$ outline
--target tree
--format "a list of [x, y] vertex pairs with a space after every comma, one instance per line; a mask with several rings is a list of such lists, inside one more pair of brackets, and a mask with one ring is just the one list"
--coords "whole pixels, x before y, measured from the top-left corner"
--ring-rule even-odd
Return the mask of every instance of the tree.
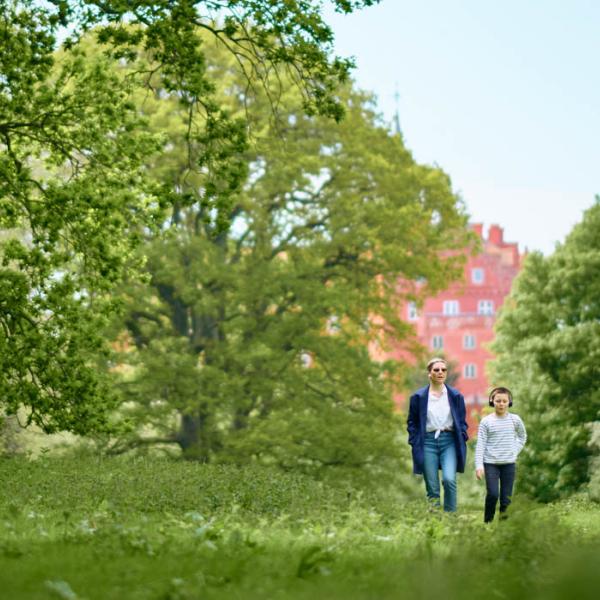
[[[177, 443], [188, 457], [240, 460], [255, 457], [287, 467], [325, 468], [334, 465], [357, 467], [381, 462], [395, 453], [397, 429], [393, 416], [390, 391], [394, 365], [373, 362], [367, 344], [391, 334], [411, 345], [412, 327], [398, 319], [399, 276], [408, 281], [426, 277], [432, 294], [459, 275], [464, 256], [442, 250], [463, 248], [467, 240], [466, 217], [442, 170], [416, 164], [400, 138], [380, 123], [371, 97], [348, 86], [339, 91], [348, 113], [340, 124], [305, 112], [297, 89], [282, 79], [283, 91], [276, 120], [272, 116], [268, 94], [256, 93], [244, 99], [252, 104], [253, 130], [261, 133], [247, 152], [248, 175], [226, 218], [232, 222], [230, 231], [219, 231], [205, 215], [197, 179], [202, 173], [190, 173], [181, 150], [183, 124], [158, 92], [154, 105], [146, 104], [149, 119], [170, 119], [172, 159], [159, 173], [162, 181], [174, 181], [174, 191], [181, 199], [165, 221], [166, 235], [150, 240], [144, 250], [151, 288], [133, 284], [124, 291], [125, 323], [132, 346], [121, 356], [126, 416], [142, 425], [130, 439], [121, 439], [112, 449], [117, 452], [142, 443]], [[232, 112], [244, 110], [232, 91], [242, 83], [224, 54], [215, 52], [209, 65], [222, 83], [221, 93], [230, 100]], [[144, 437], [149, 424], [158, 435]]]
[[80, 433], [107, 425], [104, 416], [114, 400], [102, 390], [102, 378], [95, 367], [103, 342], [98, 332], [105, 323], [109, 305], [106, 294], [120, 276], [132, 252], [136, 212], [147, 210], [148, 199], [143, 194], [143, 158], [157, 147], [151, 136], [140, 130], [140, 120], [128, 98], [128, 86], [116, 76], [107, 58], [86, 55], [84, 50], [54, 54], [54, 40], [45, 29], [44, 15], [17, 11], [3, 6], [0, 100], [0, 228], [3, 232], [0, 250], [0, 399], [7, 413], [17, 414], [19, 407], [28, 407], [26, 424], [35, 423], [48, 431], [67, 429]]
[[[330, 57], [332, 34], [320, 17], [319, 2], [251, 0], [224, 2], [201, 1], [119, 2], [0, 0], [0, 227], [2, 231], [0, 283], [0, 388], [2, 408], [12, 415], [25, 408], [25, 424], [35, 423], [46, 431], [67, 430], [82, 433], [109, 428], [107, 417], [115, 402], [100, 368], [107, 357], [105, 342], [99, 334], [113, 308], [110, 292], [125, 274], [137, 269], [131, 254], [143, 231], [152, 226], [158, 209], [171, 201], [169, 193], [151, 186], [145, 165], [161, 146], [160, 136], [147, 136], [143, 117], [131, 101], [134, 89], [149, 88], [153, 75], [160, 72], [163, 89], [176, 98], [187, 119], [186, 139], [196, 149], [194, 168], [209, 173], [203, 180], [202, 202], [207, 215], [225, 229], [230, 197], [246, 173], [240, 154], [246, 147], [247, 123], [243, 112], [233, 120], [214, 98], [215, 81], [206, 64], [199, 29], [209, 31], [246, 73], [244, 89], [257, 84], [278, 91], [273, 82], [283, 67], [295, 74], [295, 81], [303, 93], [304, 109], [340, 118], [342, 109], [335, 95], [335, 86], [346, 77], [351, 62]], [[129, 70], [124, 78], [114, 65], [133, 63], [140, 51], [152, 57], [153, 72]], [[373, 3], [337, 0], [336, 6], [347, 12]], [[88, 32], [102, 44], [91, 47]], [[65, 39], [60, 51], [57, 47], [57, 35]], [[271, 107], [276, 107], [277, 97], [271, 93]]]
[[521, 483], [530, 493], [544, 501], [552, 500], [563, 494], [574, 492], [589, 480], [592, 448], [589, 442], [593, 423], [600, 420], [600, 397], [596, 380], [597, 365], [600, 358], [600, 278], [600, 202], [597, 198], [595, 204], [585, 212], [584, 217], [552, 255], [545, 257], [536, 252], [529, 255], [498, 320], [496, 341], [493, 347], [498, 356], [494, 365], [494, 379], [498, 384], [507, 385], [514, 391], [516, 404], [523, 415], [531, 436], [524, 452], [523, 462], [527, 475]]

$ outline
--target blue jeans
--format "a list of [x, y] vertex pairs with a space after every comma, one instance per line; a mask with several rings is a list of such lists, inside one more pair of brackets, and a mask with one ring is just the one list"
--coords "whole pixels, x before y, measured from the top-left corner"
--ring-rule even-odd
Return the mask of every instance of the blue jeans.
[[493, 521], [498, 499], [500, 499], [500, 513], [505, 513], [511, 501], [516, 470], [516, 463], [502, 464], [498, 464], [484, 463], [484, 469], [486, 484], [486, 491], [484, 521], [489, 522]]
[[428, 501], [436, 506], [440, 506], [440, 491], [439, 470], [441, 467], [444, 492], [444, 512], [455, 512], [457, 504], [457, 485], [456, 481], [457, 461], [454, 435], [452, 431], [440, 432], [439, 438], [435, 439], [435, 432], [426, 432], [424, 447], [424, 477]]

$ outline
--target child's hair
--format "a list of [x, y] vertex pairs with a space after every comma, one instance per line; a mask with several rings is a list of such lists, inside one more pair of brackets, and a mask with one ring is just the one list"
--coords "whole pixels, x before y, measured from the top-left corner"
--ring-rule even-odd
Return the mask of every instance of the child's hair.
[[447, 362], [445, 359], [438, 357], [434, 357], [428, 362], [427, 367], [427, 371], [430, 372], [432, 368], [435, 363], [440, 362], [444, 364], [447, 368]]
[[493, 400], [496, 394], [501, 393], [508, 394], [509, 398], [509, 407], [512, 407], [513, 401], [512, 392], [508, 388], [500, 386], [501, 387], [496, 387], [490, 392], [489, 397], [489, 406], [494, 407]]

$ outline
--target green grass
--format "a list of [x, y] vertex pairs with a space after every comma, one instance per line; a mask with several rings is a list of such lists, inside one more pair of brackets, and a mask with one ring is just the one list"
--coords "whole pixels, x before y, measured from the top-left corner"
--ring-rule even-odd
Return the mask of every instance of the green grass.
[[455, 517], [425, 510], [421, 489], [411, 492], [365, 486], [361, 489], [342, 482], [326, 484], [304, 476], [260, 468], [241, 469], [148, 458], [98, 458], [82, 456], [28, 460], [17, 458], [0, 460], [0, 596], [10, 599], [122, 599], [190, 600], [220, 598], [310, 599], [482, 598], [595, 599], [600, 588], [600, 507], [580, 498], [545, 507], [516, 498], [510, 520], [485, 527], [481, 522], [482, 489], [466, 475], [461, 480], [460, 512]]

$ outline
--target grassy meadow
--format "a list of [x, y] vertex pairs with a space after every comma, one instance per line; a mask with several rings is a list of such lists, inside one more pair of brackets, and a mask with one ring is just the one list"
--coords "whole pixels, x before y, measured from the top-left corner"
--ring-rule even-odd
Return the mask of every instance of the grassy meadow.
[[0, 459], [0, 597], [10, 599], [121, 599], [194, 600], [218, 598], [329, 599], [465, 598], [595, 599], [600, 588], [600, 506], [581, 496], [552, 505], [535, 505], [517, 496], [509, 520], [484, 527], [482, 517], [483, 486], [474, 483], [470, 472], [459, 478], [459, 512], [456, 516], [426, 511], [420, 484], [384, 487], [340, 481], [324, 483], [305, 476], [256, 467], [243, 469], [149, 457], [107, 458], [82, 455], [57, 457], [44, 456], [34, 461], [19, 457]]

